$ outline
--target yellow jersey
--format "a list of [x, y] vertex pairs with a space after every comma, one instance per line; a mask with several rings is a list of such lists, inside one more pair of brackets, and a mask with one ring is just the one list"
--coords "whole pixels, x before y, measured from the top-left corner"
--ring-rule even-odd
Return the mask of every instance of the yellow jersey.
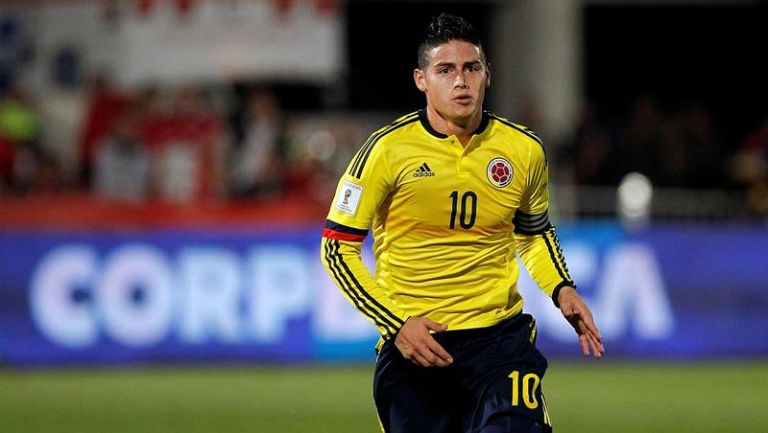
[[[541, 142], [532, 131], [488, 112], [483, 112], [481, 124], [465, 148], [456, 137], [439, 133], [430, 126], [424, 109], [402, 117], [373, 133], [353, 158], [339, 183], [325, 226], [321, 250], [323, 264], [349, 301], [378, 328], [384, 339], [391, 339], [409, 316], [425, 316], [454, 330], [491, 326], [522, 311], [523, 300], [517, 290], [518, 254], [534, 280], [556, 302], [560, 287], [574, 284], [569, 275], [555, 231], [548, 218], [547, 159]], [[360, 259], [361, 244], [371, 229], [374, 237], [375, 275], [370, 274]]]

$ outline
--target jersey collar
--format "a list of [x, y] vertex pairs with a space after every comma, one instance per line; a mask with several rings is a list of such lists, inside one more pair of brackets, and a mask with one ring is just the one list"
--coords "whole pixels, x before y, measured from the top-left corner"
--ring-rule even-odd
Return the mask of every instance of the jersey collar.
[[[448, 138], [448, 135], [439, 132], [432, 127], [428, 120], [427, 116], [426, 109], [422, 109], [418, 111], [419, 119], [424, 129], [432, 135], [437, 138], [443, 139]], [[488, 125], [490, 120], [490, 117], [488, 112], [484, 110], [482, 113], [481, 121], [477, 129], [473, 133], [473, 135], [478, 135], [484, 132]]]

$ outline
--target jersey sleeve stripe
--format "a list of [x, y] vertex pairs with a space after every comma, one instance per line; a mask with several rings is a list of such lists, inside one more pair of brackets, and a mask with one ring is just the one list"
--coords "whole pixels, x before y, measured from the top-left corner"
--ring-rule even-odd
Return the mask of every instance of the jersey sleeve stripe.
[[358, 179], [361, 179], [362, 173], [369, 157], [373, 149], [382, 137], [400, 128], [418, 120], [418, 116], [416, 115], [405, 119], [400, 123], [395, 124], [381, 132], [375, 139], [370, 142], [360, 155], [361, 158], [358, 162], [358, 166], [352, 175]]
[[565, 281], [571, 282], [572, 281], [566, 270], [565, 270], [561, 260], [562, 256], [562, 253], [559, 249], [559, 245], [555, 244], [551, 238], [555, 236], [554, 233], [554, 227], [550, 227], [547, 231], [542, 234], [544, 240], [548, 250], [551, 259], [557, 271], [561, 278]]
[[[337, 270], [344, 281], [344, 289], [349, 297], [356, 300], [359, 304], [358, 310], [362, 312], [376, 324], [385, 340], [389, 339], [396, 333], [400, 326], [390, 320], [381, 314], [361, 295], [366, 292], [360, 288], [360, 284], [343, 261], [343, 257], [338, 253], [339, 245], [338, 241], [328, 240], [331, 258], [333, 259]], [[342, 264], [346, 271], [342, 270]], [[358, 285], [359, 290], [354, 289]]]
[[559, 240], [553, 228], [550, 234], [555, 245], [558, 256], [563, 267], [565, 273], [567, 277], [568, 275], [568, 280], [572, 282], [568, 268], [565, 259], [562, 249], [560, 245]]
[[[399, 329], [405, 322], [382, 305], [364, 289], [362, 285], [355, 277], [345, 262], [343, 257], [337, 254], [338, 261], [346, 271], [347, 275], [351, 280], [356, 288], [358, 294], [363, 296], [370, 303], [369, 305], [375, 306], [377, 310], [385, 316], [383, 318], [387, 323], [394, 324], [394, 329]], [[336, 251], [338, 251], [339, 245], [339, 240], [333, 240]]]
[[490, 117], [508, 126], [521, 132], [543, 146], [543, 142], [533, 131], [529, 129], [513, 123], [508, 120], [498, 116], [494, 114], [490, 114]]
[[[354, 173], [358, 171], [362, 174], [362, 169], [358, 170], [360, 166], [363, 156], [370, 152], [370, 149], [381, 136], [385, 135], [390, 131], [412, 118], [412, 117], [418, 113], [411, 113], [398, 119], [394, 122], [371, 135], [360, 149], [355, 156], [348, 172], [349, 175], [354, 175]], [[359, 179], [359, 176], [354, 176]], [[366, 160], [367, 156], [365, 156]]]
[[513, 222], [515, 226], [515, 232], [523, 234], [537, 234], [542, 233], [551, 227], [548, 217], [548, 213], [546, 212], [539, 214], [529, 214], [519, 211], [518, 210], [513, 218]]
[[544, 154], [545, 164], [548, 164], [548, 158], [547, 154], [546, 149], [542, 141], [533, 131], [528, 128], [513, 123], [508, 120], [491, 113], [488, 115], [493, 119], [498, 121], [505, 125], [510, 127], [522, 133], [530, 138], [536, 142], [540, 145]]
[[324, 259], [338, 285], [347, 295], [357, 310], [372, 320], [375, 325], [388, 334], [392, 332], [391, 325], [382, 320], [377, 314], [373, 313], [360, 297], [352, 290], [351, 285], [347, 278], [343, 274], [338, 263], [339, 255], [334, 249], [334, 244], [332, 240], [328, 239], [323, 239]]
[[359, 229], [351, 227], [337, 223], [331, 220], [326, 220], [325, 229], [341, 233], [365, 237], [368, 233], [368, 230], [363, 229]]
[[360, 159], [365, 152], [365, 151], [372, 142], [378, 138], [379, 134], [378, 132], [371, 135], [360, 149], [355, 156], [348, 172], [349, 175], [353, 175], [355, 172], [360, 162]]

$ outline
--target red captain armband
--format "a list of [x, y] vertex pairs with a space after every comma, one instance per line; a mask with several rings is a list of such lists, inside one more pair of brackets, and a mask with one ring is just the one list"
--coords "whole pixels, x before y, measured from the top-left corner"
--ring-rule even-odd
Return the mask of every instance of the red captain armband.
[[330, 220], [327, 220], [323, 231], [323, 237], [336, 240], [358, 242], [363, 242], [368, 233], [368, 230], [357, 229], [336, 223]]

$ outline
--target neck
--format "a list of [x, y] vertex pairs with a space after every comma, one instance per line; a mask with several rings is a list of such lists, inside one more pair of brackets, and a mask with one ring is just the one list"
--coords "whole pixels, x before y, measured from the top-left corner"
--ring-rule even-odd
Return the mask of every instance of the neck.
[[468, 144], [474, 131], [478, 129], [482, 120], [482, 111], [475, 112], [470, 118], [451, 119], [438, 112], [432, 107], [428, 105], [426, 110], [427, 114], [427, 119], [432, 127], [438, 132], [447, 135], [455, 135], [464, 147]]

